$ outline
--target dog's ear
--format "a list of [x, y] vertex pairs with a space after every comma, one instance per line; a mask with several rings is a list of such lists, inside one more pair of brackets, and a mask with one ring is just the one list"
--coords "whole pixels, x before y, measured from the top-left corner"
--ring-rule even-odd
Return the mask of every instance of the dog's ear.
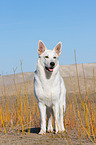
[[58, 56], [58, 58], [61, 53], [62, 43], [60, 41], [55, 47], [53, 50], [57, 53]]
[[44, 44], [40, 39], [38, 45], [38, 50], [39, 56], [47, 49]]

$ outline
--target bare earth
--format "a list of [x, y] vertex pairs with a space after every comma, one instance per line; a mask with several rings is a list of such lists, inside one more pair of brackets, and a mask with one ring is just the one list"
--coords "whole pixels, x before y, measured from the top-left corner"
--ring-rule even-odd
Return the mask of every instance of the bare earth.
[[[13, 135], [9, 135], [1, 136], [0, 139], [0, 145], [57, 145], [55, 144], [60, 145], [67, 145], [67, 142], [63, 134], [62, 136], [57, 134], [58, 135], [47, 134], [50, 135], [48, 136], [46, 135], [40, 135], [32, 133], [24, 135], [17, 135], [19, 136]], [[74, 138], [73, 139], [72, 144], [74, 145], [78, 145], [80, 144], [78, 139], [76, 137]], [[94, 144], [88, 141], [89, 140], [84, 140], [83, 142], [82, 140], [82, 145], [92, 145]], [[55, 139], [51, 139], [49, 136], [52, 136], [52, 138], [53, 138]], [[70, 144], [72, 143], [68, 142], [69, 145], [72, 145]]]
[[[45, 135], [38, 135], [40, 128], [35, 129], [35, 130], [32, 128], [30, 133], [28, 134], [26, 131], [24, 135], [22, 133], [16, 134], [11, 133], [5, 135], [0, 132], [0, 145], [57, 145], [55, 144], [60, 145], [64, 144], [65, 145], [69, 144], [78, 145], [80, 144], [79, 141], [75, 135], [74, 137], [74, 131], [72, 131], [72, 135], [69, 138], [69, 142], [66, 141], [66, 133], [58, 134], [57, 135], [53, 133], [48, 133]], [[20, 88], [22, 96], [24, 93], [24, 84], [22, 76], [22, 74], [16, 74], [14, 80], [14, 75], [2, 76], [0, 76], [0, 104], [2, 104], [2, 103], [1, 99], [4, 94], [4, 86], [5, 84], [6, 93], [7, 97], [10, 97], [16, 95], [16, 93], [15, 84], [19, 84], [18, 85]], [[67, 65], [65, 66], [60, 66], [60, 72], [62, 76], [64, 79], [67, 90], [69, 97], [73, 97], [74, 89], [74, 87], [73, 86], [74, 84], [75, 86], [75, 90], [77, 95], [78, 93], [78, 85], [76, 67], [75, 65]], [[87, 88], [89, 92], [92, 82], [92, 78], [96, 76], [96, 65], [95, 63], [93, 64], [85, 64], [83, 65], [84, 69], [84, 74], [83, 73], [82, 66], [80, 63], [78, 66], [78, 70], [80, 85], [81, 93], [84, 94], [86, 93], [85, 86], [84, 75], [85, 73], [86, 84], [87, 82]], [[25, 85], [26, 83], [27, 88], [27, 92], [30, 97], [34, 96], [33, 82], [34, 80], [34, 73], [32, 72], [28, 73], [24, 73]], [[94, 145], [87, 139], [82, 139], [82, 144], [85, 145]], [[91, 90], [91, 95], [94, 91], [94, 86]], [[70, 140], [70, 138], [72, 140], [72, 144]], [[72, 86], [72, 81], [73, 83], [73, 85]], [[15, 82], [14, 81], [15, 79]]]

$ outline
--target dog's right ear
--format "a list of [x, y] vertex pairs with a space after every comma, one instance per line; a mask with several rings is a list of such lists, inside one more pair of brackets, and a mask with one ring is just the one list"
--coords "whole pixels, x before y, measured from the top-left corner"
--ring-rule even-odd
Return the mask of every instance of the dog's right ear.
[[38, 47], [38, 52], [39, 56], [47, 49], [44, 44], [41, 40], [39, 40]]
[[55, 47], [53, 50], [57, 53], [58, 56], [58, 58], [61, 53], [62, 43], [60, 41]]

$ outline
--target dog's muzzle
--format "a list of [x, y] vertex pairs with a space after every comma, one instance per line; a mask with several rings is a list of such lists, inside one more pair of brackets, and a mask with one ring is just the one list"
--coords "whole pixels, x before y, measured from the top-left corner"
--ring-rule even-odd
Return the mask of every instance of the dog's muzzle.
[[45, 66], [45, 69], [50, 72], [53, 72], [54, 66], [55, 68], [55, 63], [54, 62], [50, 62], [50, 67]]

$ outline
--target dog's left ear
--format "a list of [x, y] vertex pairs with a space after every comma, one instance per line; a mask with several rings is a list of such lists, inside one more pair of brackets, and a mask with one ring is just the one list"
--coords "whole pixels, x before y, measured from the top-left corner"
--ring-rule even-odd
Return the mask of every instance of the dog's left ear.
[[38, 50], [39, 56], [47, 49], [44, 44], [40, 39], [38, 45]]
[[62, 43], [60, 41], [55, 47], [53, 50], [57, 53], [58, 56], [58, 58], [61, 53]]

